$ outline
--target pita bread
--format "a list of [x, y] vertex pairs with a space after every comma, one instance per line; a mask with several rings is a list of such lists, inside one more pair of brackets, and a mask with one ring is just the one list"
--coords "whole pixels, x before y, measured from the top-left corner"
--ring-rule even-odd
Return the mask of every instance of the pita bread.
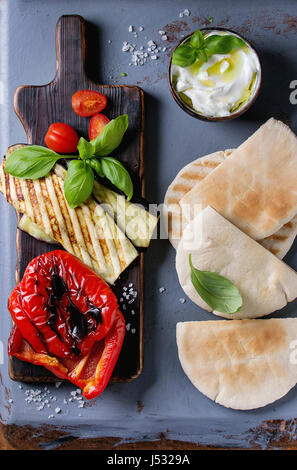
[[221, 317], [236, 319], [262, 317], [282, 308], [297, 297], [297, 273], [267, 250], [236, 227], [210, 207], [207, 207], [191, 222], [187, 226], [177, 249], [176, 262], [176, 268], [181, 286], [190, 299], [205, 310], [212, 311], [210, 307], [199, 296], [192, 283], [190, 277], [189, 254], [191, 254], [194, 267], [201, 270], [215, 272], [225, 277], [235, 284], [239, 290], [243, 299], [243, 305], [241, 310], [234, 314], [227, 314], [215, 311], [212, 312]]
[[168, 221], [168, 236], [171, 243], [175, 249], [176, 249], [185, 227], [188, 222], [186, 218], [182, 217], [182, 211], [179, 202], [197, 183], [201, 181], [207, 176], [231, 154], [233, 150], [227, 150], [223, 151], [218, 151], [200, 158], [199, 158], [185, 166], [177, 175], [168, 188], [165, 197], [164, 202], [166, 209], [167, 218], [164, 219]]
[[180, 203], [183, 211], [188, 220], [194, 219], [195, 213], [209, 205], [237, 226], [254, 239], [259, 240], [266, 238], [276, 232], [297, 214], [297, 137], [285, 124], [272, 118], [263, 125], [248, 139], [234, 151], [224, 164], [219, 166], [184, 196]]
[[229, 408], [245, 410], [262, 407], [279, 399], [286, 394], [297, 382], [297, 354], [293, 353], [297, 346], [297, 318], [288, 318], [286, 319], [252, 320], [224, 321], [198, 321], [178, 323], [176, 331], [179, 358], [183, 369], [185, 373], [196, 388], [209, 398], [222, 405]]
[[295, 215], [292, 220], [285, 224], [274, 234], [264, 239], [259, 241], [261, 245], [279, 258], [279, 259], [283, 259], [290, 249], [296, 237], [297, 233], [297, 215]]
[[[166, 220], [168, 225], [167, 230], [169, 240], [176, 250], [184, 229], [188, 222], [186, 218], [182, 216], [182, 211], [179, 202], [198, 182], [203, 180], [208, 175], [229, 156], [234, 151], [228, 148], [228, 150], [216, 152], [197, 159], [185, 166], [177, 175], [168, 188], [166, 193], [164, 202], [165, 208], [165, 215], [164, 220]], [[291, 247], [297, 234], [297, 214], [291, 221], [284, 225], [274, 234], [264, 239], [259, 241], [264, 247], [270, 251], [280, 259], [284, 257]]]

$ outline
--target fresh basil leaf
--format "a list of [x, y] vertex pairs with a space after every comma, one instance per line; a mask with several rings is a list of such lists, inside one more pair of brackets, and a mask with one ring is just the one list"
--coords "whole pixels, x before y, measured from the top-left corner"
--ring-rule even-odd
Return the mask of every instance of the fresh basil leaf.
[[195, 268], [192, 263], [191, 256], [189, 254], [189, 262], [191, 270], [191, 279], [192, 283], [200, 297], [214, 310], [223, 313], [232, 314], [240, 311], [243, 304], [242, 298], [238, 289], [233, 283], [226, 278], [214, 272], [205, 271], [201, 271]]
[[26, 146], [11, 153], [7, 158], [5, 164], [5, 172], [11, 175], [19, 178], [36, 179], [46, 176], [50, 171], [58, 160], [65, 157], [49, 149], [48, 148], [36, 145]]
[[118, 116], [118, 117], [112, 120], [105, 126], [100, 134], [94, 139], [91, 142], [94, 148], [94, 156], [105, 156], [111, 153], [119, 146], [128, 127], [128, 114]]
[[200, 30], [196, 30], [191, 37], [190, 42], [191, 47], [196, 48], [194, 49], [199, 49], [203, 46], [204, 42], [204, 38]]
[[192, 46], [188, 43], [184, 43], [186, 44], [182, 44], [173, 52], [172, 59], [172, 63], [181, 67], [187, 67], [193, 64], [197, 58], [197, 54], [195, 49], [191, 47]]
[[208, 56], [205, 50], [206, 49], [199, 49], [197, 52], [197, 57], [202, 63], [203, 61], [203, 63], [208, 61]]
[[93, 144], [82, 137], [79, 140], [77, 148], [78, 148], [80, 158], [84, 160], [85, 160], [91, 157], [94, 153], [94, 148]]
[[233, 35], [212, 35], [204, 39], [205, 49], [211, 54], [226, 54], [232, 52], [232, 51], [246, 46], [245, 41], [238, 37]]
[[94, 174], [92, 168], [83, 161], [81, 160], [72, 160], [69, 164], [66, 176], [64, 183], [64, 191], [66, 199], [68, 203], [71, 208], [75, 208], [86, 200], [91, 194], [93, 189], [94, 179]]
[[105, 176], [102, 170], [100, 161], [96, 158], [86, 159], [86, 163], [94, 169], [99, 176], [103, 178]]
[[103, 173], [106, 178], [110, 180], [112, 184], [122, 191], [123, 191], [129, 201], [132, 197], [133, 193], [133, 184], [130, 176], [128, 172], [121, 162], [111, 157], [101, 158], [101, 168]]

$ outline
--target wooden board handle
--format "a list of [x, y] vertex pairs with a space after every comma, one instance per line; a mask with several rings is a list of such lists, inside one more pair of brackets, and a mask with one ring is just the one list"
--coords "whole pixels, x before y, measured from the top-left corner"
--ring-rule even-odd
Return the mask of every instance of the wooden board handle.
[[87, 80], [85, 69], [86, 41], [85, 38], [85, 21], [80, 15], [63, 15], [58, 20], [56, 28], [56, 60], [57, 76], [58, 80], [68, 80], [70, 79], [76, 81], [78, 84]]

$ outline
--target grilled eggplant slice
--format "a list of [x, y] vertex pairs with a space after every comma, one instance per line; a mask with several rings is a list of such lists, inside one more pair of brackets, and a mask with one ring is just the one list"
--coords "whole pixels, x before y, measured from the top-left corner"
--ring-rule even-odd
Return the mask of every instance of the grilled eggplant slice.
[[23, 215], [20, 220], [18, 224], [18, 228], [26, 232], [30, 235], [38, 240], [53, 244], [57, 243], [55, 239], [45, 233], [46, 232], [42, 229], [35, 223], [26, 215]]
[[4, 172], [5, 158], [0, 168], [0, 188], [7, 200], [19, 213], [27, 215], [32, 222], [36, 224], [49, 236], [71, 253], [75, 255], [100, 275], [103, 279], [112, 284], [126, 268], [138, 255], [137, 250], [115, 223], [111, 216], [91, 197], [83, 204], [74, 209], [69, 208], [63, 192], [64, 180], [52, 171], [48, 176], [37, 180], [26, 180], [13, 177]]
[[[125, 197], [119, 194], [95, 181], [94, 185], [93, 196], [114, 219], [118, 226], [123, 231], [136, 247], [141, 248], [145, 248], [149, 246], [154, 231], [159, 219], [141, 206], [137, 204], [127, 201]], [[43, 239], [49, 238], [48, 234], [41, 235], [41, 229], [38, 237], [36, 229], [31, 221], [27, 217], [21, 224], [21, 228], [36, 238]], [[66, 175], [66, 171], [61, 165], [56, 164], [54, 171], [60, 178], [65, 179]], [[14, 151], [22, 147], [22, 144], [18, 144], [9, 148], [6, 154], [7, 156]], [[49, 241], [49, 243], [56, 243], [56, 241], [53, 242]]]
[[[145, 247], [149, 246], [153, 233], [158, 221], [157, 217], [151, 214], [145, 209], [139, 205], [127, 201], [125, 197], [100, 184], [100, 183], [95, 180], [93, 192], [93, 196], [99, 203], [103, 205], [106, 211], [112, 216], [119, 227], [123, 231], [136, 247]], [[64, 180], [66, 176], [66, 170], [61, 165], [56, 164], [53, 171]]]
[[95, 181], [93, 191], [93, 195], [97, 201], [105, 205], [108, 212], [113, 215], [117, 223], [136, 247], [148, 247], [150, 243], [152, 236], [158, 221], [158, 218], [139, 205], [130, 202], [123, 196], [115, 192]]

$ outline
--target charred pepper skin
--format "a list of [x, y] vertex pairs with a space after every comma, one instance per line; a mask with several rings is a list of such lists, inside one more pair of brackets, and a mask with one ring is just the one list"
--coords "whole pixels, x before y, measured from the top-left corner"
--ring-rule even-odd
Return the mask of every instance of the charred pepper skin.
[[105, 337], [97, 343], [95, 343], [89, 353], [77, 359], [58, 359], [45, 354], [36, 353], [30, 345], [22, 336], [20, 331], [16, 325], [13, 326], [8, 343], [8, 354], [14, 356], [21, 360], [45, 367], [59, 378], [69, 381], [82, 389], [83, 395], [86, 399], [94, 399], [104, 391], [109, 381], [119, 356], [123, 343], [125, 335], [125, 322], [123, 316], [120, 311], [117, 311], [115, 320], [111, 329]]
[[104, 340], [104, 348], [101, 357], [97, 364], [94, 376], [92, 379], [87, 382], [83, 389], [83, 395], [86, 399], [90, 399], [94, 398], [103, 392], [109, 381], [119, 356], [123, 343], [126, 329], [125, 325], [125, 321], [120, 311], [118, 311], [115, 321], [111, 330], [107, 334]]
[[9, 298], [8, 307], [14, 321], [20, 329], [22, 335], [32, 346], [35, 351], [42, 354], [46, 353], [61, 358], [69, 358], [85, 354], [91, 349], [94, 343], [100, 341], [112, 327], [118, 306], [116, 297], [108, 285], [89, 268], [74, 256], [62, 250], [57, 250], [38, 257], [31, 261], [26, 270], [23, 279], [16, 287]]
[[23, 279], [13, 290], [8, 303], [9, 310], [15, 323], [8, 342], [8, 353], [22, 360], [45, 367], [61, 379], [66, 379], [83, 389], [83, 394], [88, 400], [97, 396], [106, 388], [120, 353], [125, 335], [125, 321], [119, 310], [116, 297], [108, 285], [91, 270], [72, 255], [64, 251], [57, 250], [37, 257], [27, 267]]

